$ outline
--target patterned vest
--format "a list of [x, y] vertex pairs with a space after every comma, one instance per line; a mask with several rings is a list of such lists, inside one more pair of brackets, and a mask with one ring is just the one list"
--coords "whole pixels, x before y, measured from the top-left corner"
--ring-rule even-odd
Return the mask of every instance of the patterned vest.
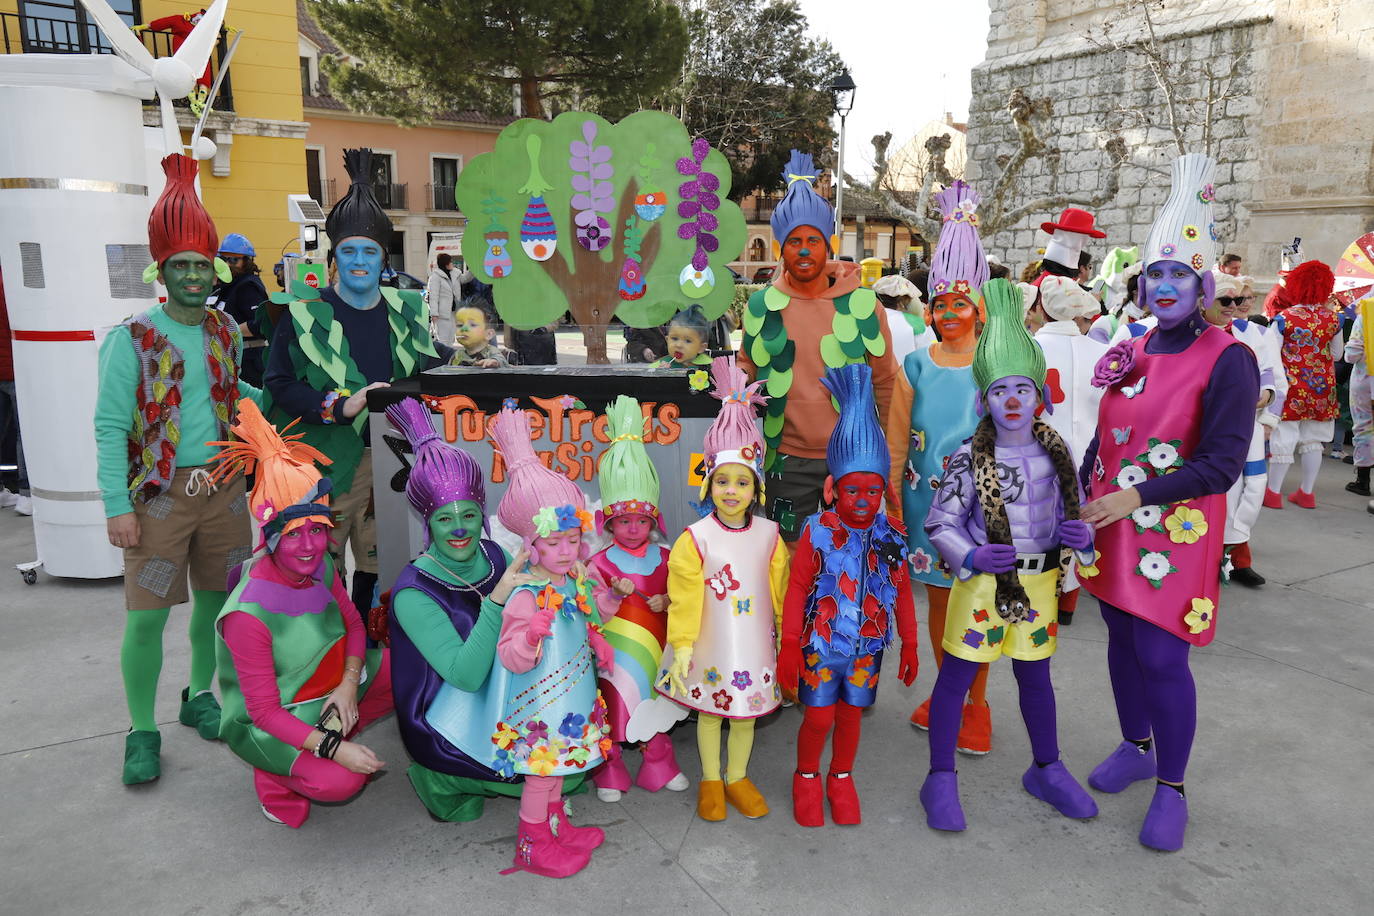
[[898, 591], [893, 581], [894, 569], [905, 563], [907, 554], [904, 528], [879, 512], [869, 529], [860, 531], [846, 527], [836, 512], [827, 510], [808, 517], [806, 525], [810, 543], [818, 556], [819, 575], [806, 599], [802, 644], [815, 650], [837, 648], [858, 655], [881, 652], [891, 643], [894, 629], [892, 618]]
[[[128, 434], [128, 485], [132, 498], [146, 503], [166, 492], [176, 469], [176, 453], [181, 437], [180, 409], [185, 368], [184, 355], [153, 323], [147, 311], [122, 322], [130, 334], [140, 368], [140, 377], [133, 425]], [[228, 440], [239, 394], [240, 343], [231, 319], [219, 310], [206, 308], [202, 328], [204, 343], [203, 350], [211, 383], [211, 400], [216, 419], [217, 435], [222, 440]]]
[[1323, 307], [1294, 306], [1282, 311], [1280, 320], [1284, 326], [1282, 340], [1282, 361], [1290, 383], [1282, 414], [1282, 420], [1313, 420], [1320, 421], [1334, 419], [1339, 411], [1334, 365], [1330, 352], [1331, 341], [1340, 328], [1340, 319], [1335, 313]]

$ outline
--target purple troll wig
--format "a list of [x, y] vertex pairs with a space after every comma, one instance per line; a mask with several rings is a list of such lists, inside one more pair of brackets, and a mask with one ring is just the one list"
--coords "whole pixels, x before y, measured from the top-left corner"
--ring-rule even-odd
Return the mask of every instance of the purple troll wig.
[[431, 540], [428, 525], [429, 518], [436, 510], [455, 501], [464, 500], [476, 502], [484, 514], [484, 527], [487, 531], [485, 483], [480, 466], [468, 453], [443, 441], [433, 428], [426, 408], [412, 397], [386, 407], [386, 417], [408, 440], [415, 457], [406, 485], [406, 498], [425, 523], [424, 543], [427, 548]]
[[[533, 449], [529, 416], [522, 410], [504, 408], [490, 427], [495, 446], [502, 456], [508, 485], [497, 510], [498, 519], [510, 531], [520, 537], [534, 564], [539, 562], [534, 540], [541, 535], [541, 524], [545, 534], [580, 526], [585, 534], [591, 528], [591, 515], [586, 512], [584, 494], [565, 476], [545, 467]], [[580, 557], [585, 560], [590, 556], [589, 543], [584, 536]]]
[[834, 230], [835, 220], [834, 211], [828, 202], [814, 191], [813, 186], [818, 176], [811, 156], [792, 149], [790, 158], [783, 172], [786, 191], [785, 198], [778, 204], [770, 218], [771, 229], [778, 244], [784, 243], [788, 235], [799, 226], [813, 226], [820, 230], [823, 236], [829, 238]]
[[977, 304], [981, 302], [981, 288], [989, 278], [989, 268], [977, 229], [978, 221], [976, 209], [981, 197], [972, 187], [961, 180], [956, 180], [952, 185], [936, 195], [936, 201], [943, 216], [943, 224], [932, 260], [928, 283], [929, 297], [950, 293], [961, 293]]

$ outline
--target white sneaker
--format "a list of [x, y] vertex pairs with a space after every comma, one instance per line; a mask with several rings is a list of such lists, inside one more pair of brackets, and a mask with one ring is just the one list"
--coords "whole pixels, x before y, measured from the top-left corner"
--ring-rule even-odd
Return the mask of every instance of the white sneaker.
[[684, 791], [690, 787], [690, 781], [683, 773], [679, 772], [675, 777], [665, 784], [665, 788], [671, 791], [676, 792]]
[[620, 802], [623, 793], [620, 790], [609, 788], [596, 788], [596, 794], [599, 800], [603, 802], [611, 803]]
[[0, 489], [0, 508], [11, 507], [15, 505], [19, 497], [14, 493], [5, 489]]
[[284, 821], [273, 814], [267, 809], [265, 805], [260, 804], [260, 808], [265, 818], [271, 822], [278, 825], [285, 825]]
[[15, 513], [20, 516], [32, 516], [33, 512], [32, 507], [32, 500], [30, 496], [18, 495], [15, 500], [14, 507]]

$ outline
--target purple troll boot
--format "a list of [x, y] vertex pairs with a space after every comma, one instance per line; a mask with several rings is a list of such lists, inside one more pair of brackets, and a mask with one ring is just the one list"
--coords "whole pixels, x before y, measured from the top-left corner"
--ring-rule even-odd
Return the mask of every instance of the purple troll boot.
[[1093, 770], [1088, 779], [1089, 786], [1102, 792], [1117, 793], [1122, 791], [1134, 782], [1154, 778], [1156, 774], [1156, 759], [1153, 747], [1143, 752], [1133, 741], [1125, 740], [1106, 759]]
[[1060, 813], [1069, 818], [1088, 819], [1098, 815], [1098, 809], [1094, 801], [1069, 772], [1061, 760], [1043, 767], [1033, 763], [1023, 775], [1023, 787], [1033, 796], [1055, 807]]
[[929, 774], [920, 791], [920, 800], [927, 814], [927, 823], [932, 829], [955, 832], [966, 830], [966, 823], [958, 795], [957, 773], [951, 771], [936, 771]]
[[1182, 848], [1188, 819], [1187, 800], [1176, 788], [1162, 783], [1157, 785], [1153, 798], [1143, 823], [1139, 838], [1142, 845], [1156, 850], [1172, 852]]

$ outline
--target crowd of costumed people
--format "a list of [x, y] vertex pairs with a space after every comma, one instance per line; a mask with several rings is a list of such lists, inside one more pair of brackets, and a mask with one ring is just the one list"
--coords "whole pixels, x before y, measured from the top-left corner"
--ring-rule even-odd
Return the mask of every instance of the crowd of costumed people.
[[[387, 764], [364, 742], [366, 728], [394, 711], [416, 797], [436, 820], [473, 821], [492, 803], [517, 822], [512, 870], [563, 878], [587, 868], [605, 832], [576, 823], [567, 797], [584, 793], [612, 806], [627, 793], [696, 790], [696, 815], [709, 822], [770, 814], [751, 771], [792, 770], [792, 816], [803, 827], [862, 824], [859, 740], [884, 667], [908, 687], [917, 679], [921, 614], [936, 666], [910, 723], [929, 732], [929, 764], [911, 775], [930, 829], [966, 831], [956, 754], [988, 755], [995, 730], [985, 686], [996, 661], [1008, 656], [1031, 753], [1014, 804], [1045, 805], [1067, 818], [1140, 817], [1140, 843], [1157, 851], [1182, 849], [1189, 815], [1185, 779], [1199, 711], [1189, 655], [1216, 637], [1225, 580], [1261, 586], [1249, 543], [1262, 508], [1281, 509], [1291, 464], [1300, 478], [1286, 501], [1307, 509], [1338, 411], [1336, 365], [1349, 361], [1357, 492], [1369, 492], [1371, 301], [1359, 307], [1346, 345], [1329, 266], [1294, 263], [1273, 295], [1268, 323], [1249, 316], [1254, 284], [1217, 258], [1212, 159], [1192, 153], [1174, 161], [1169, 195], [1144, 241], [1113, 249], [1096, 279], [1083, 269], [1085, 245], [1104, 237], [1089, 213], [1071, 207], [1043, 226], [1051, 243], [1020, 285], [984, 253], [975, 188], [957, 180], [934, 196], [945, 221], [927, 273], [862, 285], [860, 265], [837, 258], [811, 158], [794, 152], [771, 224], [780, 271], [745, 307], [739, 356], [704, 353], [711, 327], [699, 307], [684, 306], [666, 329], [670, 350], [654, 371], [706, 374], [719, 411], [700, 444], [700, 519], [670, 532], [640, 401], [622, 394], [603, 411], [609, 443], [586, 490], [540, 462], [528, 412], [507, 405], [489, 425], [505, 489], [492, 507], [480, 462], [439, 434], [429, 405], [403, 397], [384, 411], [411, 455], [403, 493], [423, 532], [419, 549], [394, 581], [378, 582], [374, 494], [368, 392], [440, 365], [505, 366], [475, 315], [472, 340], [434, 331], [425, 305], [381, 283], [393, 226], [371, 189], [370, 150], [346, 151], [351, 186], [327, 218], [335, 280], [314, 299], [289, 301], [269, 329], [207, 303], [221, 255], [235, 256], [226, 289], [251, 276], [251, 242], [219, 236], [194, 187], [195, 162], [176, 154], [162, 160], [168, 181], [149, 218], [149, 244], [168, 299], [118, 326], [101, 345], [96, 437], [110, 542], [124, 551], [127, 622], [120, 657], [130, 716], [122, 780], [131, 786], [159, 779], [161, 738], [153, 713], [170, 608], [191, 601], [189, 681], [181, 692], [180, 721], [250, 764], [255, 798], [267, 820], [300, 829], [316, 803], [353, 798]], [[1084, 590], [1096, 598], [1108, 633], [1102, 684], [1110, 686], [1121, 730], [1074, 752], [1102, 758], [1081, 783], [1061, 757], [1051, 665]], [[787, 702], [801, 707], [794, 758], [754, 759], [755, 725]], [[1140, 780], [1154, 785], [1142, 814], [1110, 798]], [[373, 637], [364, 619], [377, 592], [390, 593]]]

